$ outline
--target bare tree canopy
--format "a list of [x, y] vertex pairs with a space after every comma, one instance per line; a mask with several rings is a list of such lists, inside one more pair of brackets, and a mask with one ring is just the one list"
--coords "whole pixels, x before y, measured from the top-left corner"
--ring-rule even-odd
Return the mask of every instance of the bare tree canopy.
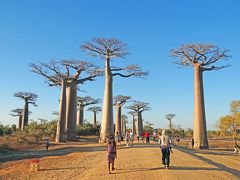
[[[149, 73], [147, 72], [142, 71], [140, 67], [137, 65], [128, 65], [128, 66], [120, 68], [121, 67], [113, 67], [111, 68], [112, 76], [130, 77], [133, 76], [137, 77], [141, 77], [143, 78], [149, 75]], [[121, 70], [124, 73], [120, 73]]]
[[114, 105], [121, 106], [125, 104], [130, 98], [131, 100], [131, 97], [129, 96], [118, 95], [113, 98], [114, 104]]
[[175, 62], [175, 63], [181, 66], [191, 66], [194, 64], [199, 64], [199, 65], [202, 69], [204, 71], [218, 70], [230, 66], [228, 65], [218, 66], [213, 66], [212, 64], [218, 61], [222, 60], [226, 60], [232, 56], [228, 55], [229, 50], [223, 49], [220, 48], [212, 44], [211, 44], [191, 43], [193, 44], [182, 45], [177, 49], [175, 49], [171, 50], [171, 56], [176, 58], [179, 60]]
[[23, 109], [19, 108], [11, 110], [12, 114], [11, 112], [9, 115], [14, 116], [21, 116], [23, 112]]
[[234, 113], [240, 112], [240, 100], [235, 100], [231, 102], [230, 107], [231, 112]]
[[[61, 80], [64, 79], [69, 80], [73, 79], [77, 80], [77, 84], [81, 84], [85, 82], [86, 81], [93, 81], [95, 77], [103, 74], [103, 70], [100, 69], [95, 66], [91, 63], [83, 61], [77, 60], [66, 60], [58, 61], [52, 60], [48, 63], [40, 63], [39, 65], [35, 64], [30, 64], [31, 70], [31, 71], [35, 73], [43, 76], [46, 80], [45, 82], [50, 86], [61, 86]], [[83, 72], [87, 72], [84, 78], [80, 78]]]
[[83, 45], [81, 47], [82, 50], [93, 56], [97, 56], [98, 55], [103, 58], [107, 57], [110, 58], [120, 57], [121, 58], [125, 58], [129, 53], [127, 49], [127, 45], [123, 43], [119, 40], [115, 38], [93, 38], [92, 41], [87, 42]]
[[97, 113], [102, 111], [102, 108], [98, 106], [92, 106], [94, 107], [89, 107], [87, 110], [87, 111], [91, 111]]
[[125, 108], [130, 109], [136, 112], [139, 112], [148, 111], [152, 109], [148, 106], [150, 104], [148, 103], [138, 101], [134, 101], [136, 102], [132, 105]]
[[77, 100], [78, 102], [82, 107], [94, 104], [98, 104], [100, 101], [100, 99], [95, 99], [89, 96], [84, 96], [86, 97], [77, 97]]
[[[109, 59], [110, 61], [110, 58], [117, 58], [115, 57], [125, 58], [128, 53], [127, 46], [119, 40], [115, 38], [108, 38], [110, 39], [104, 38], [93, 38], [91, 42], [86, 42], [83, 46], [82, 44], [81, 49], [85, 51], [91, 55], [95, 56], [99, 55], [100, 57]], [[143, 72], [139, 66], [137, 65], [129, 65], [125, 67], [111, 67], [110, 70], [112, 76], [131, 77], [131, 76], [140, 77], [144, 77], [148, 76], [149, 72]]]
[[169, 113], [171, 114], [166, 114], [165, 118], [166, 117], [169, 121], [170, 120], [175, 116], [177, 115], [173, 114]]
[[35, 94], [30, 92], [16, 92], [15, 94], [14, 92], [14, 97], [18, 97], [25, 100], [27, 102], [34, 105], [34, 106], [38, 106], [37, 105], [35, 102], [37, 99], [38, 97], [39, 96]]
[[131, 111], [126, 114], [129, 114], [133, 116], [136, 116], [137, 115], [135, 111]]
[[129, 118], [125, 115], [121, 115], [121, 117], [124, 121], [125, 119], [125, 122], [128, 122], [126, 120]]

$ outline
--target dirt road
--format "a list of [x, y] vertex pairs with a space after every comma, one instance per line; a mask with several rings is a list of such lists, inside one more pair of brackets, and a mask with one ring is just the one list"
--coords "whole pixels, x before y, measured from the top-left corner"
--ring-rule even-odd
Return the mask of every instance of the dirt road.
[[[240, 156], [230, 152], [207, 150], [194, 150], [183, 148], [174, 148], [171, 157], [171, 164], [170, 169], [165, 169], [161, 164], [161, 153], [158, 144], [152, 144], [148, 145], [139, 143], [131, 147], [123, 147], [118, 149], [118, 156], [116, 160], [116, 169], [109, 175], [107, 171], [106, 152], [106, 146], [104, 145], [103, 145], [93, 143], [80, 145], [75, 144], [56, 148], [47, 152], [43, 150], [31, 154], [25, 153], [18, 156], [20, 160], [14, 160], [9, 157], [0, 156], [4, 162], [1, 162], [0, 167], [0, 179], [37, 179], [35, 180], [58, 179], [66, 180], [77, 179], [95, 179], [99, 180], [104, 179], [129, 179], [127, 180], [135, 179], [139, 180], [144, 179], [162, 179], [166, 180], [171, 179], [181, 179], [188, 180], [197, 179], [201, 180], [206, 179], [240, 179]], [[34, 157], [39, 157], [40, 161], [40, 171], [36, 172], [29, 172], [29, 161]]]

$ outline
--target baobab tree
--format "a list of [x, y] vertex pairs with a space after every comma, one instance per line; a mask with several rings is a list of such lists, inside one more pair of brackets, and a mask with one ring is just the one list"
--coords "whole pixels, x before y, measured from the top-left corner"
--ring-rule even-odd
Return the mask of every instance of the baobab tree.
[[100, 139], [101, 141], [105, 141], [106, 137], [113, 134], [113, 129], [114, 131], [113, 124], [113, 103], [112, 86], [113, 78], [114, 76], [118, 76], [126, 78], [133, 76], [138, 77], [142, 77], [147, 75], [148, 73], [147, 72], [143, 72], [139, 66], [135, 65], [131, 65], [124, 67], [114, 67], [110, 65], [111, 59], [114, 58], [124, 58], [129, 54], [127, 48], [126, 44], [123, 43], [119, 40], [115, 38], [109, 38], [111, 39], [103, 38], [93, 38], [92, 41], [86, 42], [83, 46], [82, 44], [81, 49], [93, 56], [99, 56], [105, 60], [105, 85], [103, 103], [103, 109], [101, 126]]
[[102, 108], [97, 106], [92, 106], [94, 107], [90, 107], [86, 110], [89, 111], [93, 112], [93, 116], [94, 114], [93, 119], [93, 126], [96, 126], [96, 121], [97, 123], [96, 118], [96, 114], [102, 111]]
[[48, 63], [40, 63], [39, 65], [35, 64], [30, 64], [31, 69], [32, 67], [32, 72], [36, 73], [44, 77], [49, 86], [60, 86], [62, 89], [60, 100], [59, 115], [59, 120], [57, 130], [56, 142], [63, 141], [66, 139], [71, 140], [76, 139], [76, 127], [77, 105], [77, 85], [85, 83], [87, 81], [93, 81], [95, 77], [96, 77], [102, 74], [101, 70], [91, 63], [83, 61], [77, 60], [67, 60], [57, 61], [53, 60]]
[[171, 135], [173, 135], [172, 126], [172, 122], [170, 121], [174, 118], [173, 117], [177, 116], [174, 114], [170, 114], [172, 113], [168, 114], [165, 116], [168, 121], [169, 119], [169, 126], [171, 133]]
[[22, 123], [21, 130], [23, 130], [25, 126], [29, 125], [28, 124], [29, 114], [29, 104], [31, 104], [36, 107], [37, 105], [35, 101], [37, 100], [38, 96], [36, 94], [29, 92], [16, 92], [14, 95], [14, 97], [19, 97], [19, 98], [24, 100], [24, 105], [22, 119]]
[[136, 114], [137, 116], [137, 120], [136, 133], [140, 136], [141, 136], [143, 129], [143, 125], [142, 112], [147, 111], [149, 111], [151, 109], [148, 105], [150, 104], [148, 103], [143, 102], [135, 101], [136, 102], [132, 105], [125, 108], [133, 110]]
[[128, 123], [128, 119], [127, 121], [128, 117], [125, 115], [121, 115], [121, 130], [122, 134], [121, 135], [122, 137], [125, 136], [127, 128], [126, 125]]
[[23, 113], [23, 109], [19, 108], [15, 109], [10, 111], [13, 112], [9, 114], [12, 116], [17, 117], [18, 116], [19, 117], [18, 122], [18, 128], [21, 129], [22, 125], [22, 119]]
[[116, 106], [116, 116], [115, 129], [115, 133], [118, 132], [120, 136], [122, 132], [121, 131], [121, 112], [122, 106], [132, 97], [128, 96], [119, 95], [115, 97], [114, 96], [113, 102], [114, 100], [114, 106]]
[[222, 49], [214, 45], [210, 44], [205, 44], [191, 43], [193, 44], [181, 45], [179, 48], [171, 50], [171, 56], [177, 58], [177, 60], [175, 63], [181, 66], [193, 66], [194, 70], [194, 133], [194, 140], [195, 144], [194, 147], [199, 148], [208, 148], [207, 130], [206, 123], [205, 110], [204, 101], [203, 78], [203, 72], [208, 71], [219, 70], [227, 67], [230, 65], [222, 65], [218, 66], [212, 65], [222, 60], [226, 60], [231, 57], [226, 49]]
[[84, 96], [86, 97], [77, 97], [78, 106], [77, 119], [77, 125], [83, 125], [84, 115], [84, 107], [87, 106], [95, 104], [98, 104], [100, 101], [100, 99], [95, 99], [89, 96]]
[[136, 112], [135, 111], [131, 111], [127, 113], [131, 115], [132, 115], [132, 131], [135, 135], [136, 131], [136, 125], [135, 127], [136, 123], [135, 125], [136, 119], [135, 121]]

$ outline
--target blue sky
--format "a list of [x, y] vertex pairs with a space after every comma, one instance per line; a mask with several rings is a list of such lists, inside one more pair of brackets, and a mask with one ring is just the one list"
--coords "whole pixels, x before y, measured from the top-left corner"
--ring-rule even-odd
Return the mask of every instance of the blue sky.
[[[125, 79], [118, 77], [114, 79], [114, 95], [131, 95], [132, 99], [150, 103], [152, 110], [143, 114], [144, 120], [152, 122], [155, 127], [166, 127], [168, 123], [165, 117], [166, 113], [173, 113], [177, 115], [173, 120], [174, 125], [180, 125], [184, 128], [193, 128], [193, 68], [179, 68], [173, 63], [174, 59], [169, 56], [169, 51], [182, 44], [195, 42], [206, 43], [212, 43], [220, 47], [229, 49], [233, 58], [227, 62], [231, 67], [218, 71], [204, 73], [205, 104], [208, 129], [214, 129], [217, 120], [222, 116], [229, 113], [229, 105], [232, 100], [240, 99], [240, 84], [238, 80], [240, 76], [240, 44], [240, 1], [236, 0], [210, 0], [195, 1], [189, 0], [171, 0], [167, 1], [153, 0], [149, 1], [133, 0], [105, 0], [99, 1], [95, 0], [67, 0], [16, 1], [8, 0], [0, 0], [0, 80], [1, 84], [0, 103], [0, 121], [4, 124], [17, 124], [17, 118], [8, 115], [12, 109], [23, 107], [23, 101], [13, 96], [15, 92], [21, 91], [32, 92], [38, 94], [37, 107], [29, 106], [32, 113], [30, 119], [44, 118], [49, 119], [54, 119], [52, 112], [58, 110], [58, 100], [60, 93], [59, 88], [49, 87], [44, 83], [44, 79], [30, 71], [29, 63], [47, 62], [53, 59], [59, 60], [69, 58], [92, 61], [99, 66], [103, 66], [103, 60], [96, 57], [90, 57], [80, 50], [80, 45], [94, 37], [116, 37], [128, 45], [130, 53], [126, 60], [116, 59], [112, 61], [113, 65], [139, 64], [145, 70], [151, 73], [146, 80], [133, 78]], [[94, 82], [85, 83], [81, 88], [88, 93], [79, 92], [79, 96], [89, 95], [96, 98], [103, 98], [104, 78], [99, 78]], [[86, 112], [84, 117], [92, 122], [92, 114]], [[98, 122], [101, 118], [101, 114], [98, 114]], [[123, 110], [125, 114], [128, 110]]]

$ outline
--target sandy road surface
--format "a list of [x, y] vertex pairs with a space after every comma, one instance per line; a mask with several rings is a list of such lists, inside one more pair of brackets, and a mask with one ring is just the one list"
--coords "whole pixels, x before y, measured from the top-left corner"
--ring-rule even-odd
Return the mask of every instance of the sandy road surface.
[[[18, 155], [20, 160], [14, 160], [9, 156], [4, 158], [4, 155], [0, 157], [4, 162], [1, 162], [0, 167], [0, 179], [37, 179], [41, 180], [52, 179], [61, 179], [65, 180], [78, 179], [95, 179], [99, 180], [104, 179], [135, 179], [139, 180], [144, 179], [166, 179], [164, 180], [173, 179], [190, 179], [205, 179], [240, 179], [240, 156], [232, 154], [231, 152], [220, 152], [209, 150], [193, 150], [182, 148], [174, 148], [171, 157], [171, 165], [170, 169], [164, 169], [161, 164], [161, 155], [160, 150], [157, 144], [146, 145], [141, 143], [128, 148], [124, 147], [118, 149], [118, 156], [116, 160], [116, 169], [109, 175], [107, 171], [106, 154], [106, 146], [93, 143], [92, 144], [82, 145], [70, 145], [46, 152], [47, 151], [41, 151], [29, 154], [29, 153]], [[30, 159], [26, 159], [35, 156], [40, 158], [40, 171], [36, 172], [29, 172], [29, 163]]]

